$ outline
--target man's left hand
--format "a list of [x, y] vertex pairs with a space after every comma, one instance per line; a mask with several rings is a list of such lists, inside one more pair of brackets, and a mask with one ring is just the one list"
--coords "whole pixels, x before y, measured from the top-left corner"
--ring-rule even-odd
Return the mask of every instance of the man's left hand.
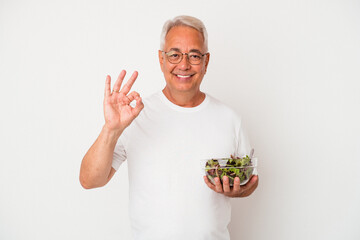
[[233, 187], [230, 187], [229, 180], [227, 176], [223, 176], [223, 184], [221, 184], [220, 180], [217, 176], [214, 180], [215, 181], [215, 185], [210, 182], [207, 176], [204, 176], [204, 180], [208, 187], [212, 189], [214, 191], [218, 193], [224, 194], [226, 196], [235, 198], [236, 197], [246, 197], [250, 195], [254, 192], [258, 185], [258, 175], [253, 175], [247, 184], [240, 186], [240, 180], [237, 176], [234, 180], [234, 182]]

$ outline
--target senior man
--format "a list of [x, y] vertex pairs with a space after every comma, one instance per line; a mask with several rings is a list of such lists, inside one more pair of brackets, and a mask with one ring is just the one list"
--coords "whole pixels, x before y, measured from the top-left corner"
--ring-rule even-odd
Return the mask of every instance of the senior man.
[[[228, 178], [224, 177], [222, 186], [219, 178], [215, 178], [215, 186], [211, 183], [201, 170], [200, 160], [219, 157], [242, 156], [250, 153], [250, 146], [243, 130], [241, 119], [228, 107], [199, 89], [207, 68], [210, 57], [207, 44], [207, 32], [202, 22], [194, 17], [186, 16], [178, 16], [164, 25], [161, 37], [161, 49], [158, 53], [160, 65], [166, 82], [165, 88], [143, 100], [137, 92], [129, 92], [139, 73], [134, 72], [128, 81], [121, 87], [126, 74], [124, 69], [120, 74], [111, 91], [111, 78], [107, 76], [105, 86], [104, 109], [105, 123], [99, 136], [83, 158], [80, 173], [80, 181], [83, 187], [88, 189], [104, 186], [112, 177], [121, 164], [128, 160], [129, 189], [129, 212], [134, 239], [176, 239], [188, 239], [221, 240], [230, 239], [227, 227], [230, 221], [231, 209], [229, 197], [245, 197], [250, 195], [258, 186], [258, 176], [253, 176], [247, 184], [240, 187], [240, 178], [235, 178], [234, 187], [230, 187]], [[129, 104], [135, 100], [136, 105]]]

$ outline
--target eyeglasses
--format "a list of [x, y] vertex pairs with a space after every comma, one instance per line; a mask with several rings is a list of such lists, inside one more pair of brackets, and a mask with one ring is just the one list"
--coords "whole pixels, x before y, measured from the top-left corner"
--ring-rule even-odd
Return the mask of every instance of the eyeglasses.
[[187, 56], [187, 59], [191, 65], [199, 65], [202, 61], [204, 56], [208, 54], [208, 53], [203, 54], [196, 52], [183, 53], [179, 51], [173, 50], [168, 52], [163, 51], [161, 52], [165, 53], [168, 61], [173, 64], [177, 64], [181, 62], [183, 58], [183, 54]]

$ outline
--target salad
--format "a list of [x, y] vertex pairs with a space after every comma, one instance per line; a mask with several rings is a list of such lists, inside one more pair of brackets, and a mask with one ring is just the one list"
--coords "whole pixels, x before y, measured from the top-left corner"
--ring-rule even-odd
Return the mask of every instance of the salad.
[[210, 181], [214, 184], [214, 178], [219, 177], [222, 184], [223, 175], [229, 177], [229, 183], [232, 187], [234, 182], [235, 177], [240, 177], [240, 185], [246, 184], [249, 179], [253, 173], [256, 166], [253, 163], [251, 159], [247, 154], [244, 158], [236, 157], [232, 156], [229, 158], [211, 159], [206, 161], [205, 168], [205, 172]]

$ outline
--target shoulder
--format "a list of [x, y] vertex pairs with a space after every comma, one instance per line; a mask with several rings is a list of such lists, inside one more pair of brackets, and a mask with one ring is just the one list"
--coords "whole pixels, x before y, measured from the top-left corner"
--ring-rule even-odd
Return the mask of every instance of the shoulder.
[[220, 100], [208, 94], [205, 95], [209, 98], [209, 104], [212, 109], [220, 114], [224, 117], [226, 117], [225, 116], [233, 119], [236, 121], [240, 121], [241, 119], [240, 115], [230, 106], [227, 104], [226, 104]]
[[142, 101], [144, 104], [144, 109], [141, 111], [139, 116], [143, 115], [146, 112], [150, 112], [157, 111], [157, 109], [161, 108], [162, 104], [161, 96], [161, 92], [159, 91], [152, 93], [151, 94], [144, 97], [142, 97]]
[[155, 92], [151, 94], [144, 97], [143, 98], [143, 102], [146, 103], [151, 103], [156, 102], [161, 100], [161, 93], [162, 92], [159, 91]]

